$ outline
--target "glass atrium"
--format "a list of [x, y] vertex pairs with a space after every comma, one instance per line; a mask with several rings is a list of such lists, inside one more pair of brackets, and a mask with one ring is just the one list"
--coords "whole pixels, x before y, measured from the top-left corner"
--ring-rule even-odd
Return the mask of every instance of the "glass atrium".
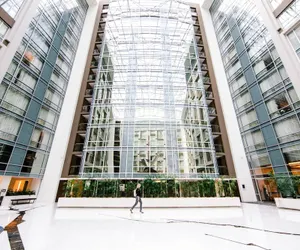
[[110, 1], [104, 36], [104, 42], [102, 47], [90, 116], [88, 126], [87, 140], [85, 142], [83, 163], [81, 171], [82, 177], [91, 177], [104, 178], [111, 177], [122, 178], [145, 177], [149, 175], [196, 178], [217, 176], [217, 165], [211, 127], [209, 110], [207, 106], [205, 89], [203, 84], [205, 80], [200, 71], [201, 64], [198, 59], [195, 40], [193, 22], [190, 6], [179, 1], [131, 1]]

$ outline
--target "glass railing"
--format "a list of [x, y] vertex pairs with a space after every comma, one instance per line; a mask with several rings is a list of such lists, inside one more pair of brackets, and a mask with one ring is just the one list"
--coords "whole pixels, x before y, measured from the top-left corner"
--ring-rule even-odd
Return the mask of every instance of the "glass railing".
[[22, 116], [24, 116], [26, 111], [18, 107], [14, 106], [14, 105], [3, 100], [2, 101], [1, 107], [7, 110]]
[[298, 132], [292, 133], [292, 134], [280, 137], [278, 137], [278, 141], [281, 143], [291, 142], [292, 141], [299, 140], [300, 138], [300, 131]]
[[15, 141], [17, 136], [18, 135], [11, 134], [6, 132], [0, 131], [0, 138], [4, 140]]

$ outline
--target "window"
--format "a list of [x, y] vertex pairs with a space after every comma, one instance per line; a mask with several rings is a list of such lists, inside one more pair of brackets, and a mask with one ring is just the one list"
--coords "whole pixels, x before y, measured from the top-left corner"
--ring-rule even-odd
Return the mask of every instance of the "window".
[[290, 170], [293, 175], [300, 175], [300, 145], [296, 145], [291, 147], [283, 148], [282, 150], [285, 160], [288, 165]]
[[50, 128], [52, 128], [55, 124], [56, 120], [56, 116], [54, 112], [53, 111], [46, 108], [42, 107], [39, 113], [38, 119], [38, 123], [42, 125], [44, 125]]
[[296, 53], [297, 53], [299, 59], [300, 57], [300, 26], [299, 26], [296, 28], [291, 32], [287, 35], [287, 36], [289, 40], [291, 45]]
[[60, 88], [64, 90], [66, 89], [66, 80], [60, 75], [54, 72], [53, 72], [51, 76], [51, 80]]
[[255, 168], [269, 166], [271, 163], [269, 157], [267, 153], [262, 153], [264, 154], [251, 154], [250, 157], [250, 163], [252, 168]]
[[299, 140], [300, 138], [300, 128], [299, 121], [296, 116], [292, 116], [294, 117], [290, 117], [282, 121], [278, 122], [274, 124], [274, 128], [278, 137], [280, 143], [291, 142], [289, 141]]
[[0, 42], [2, 41], [5, 35], [9, 28], [1, 18], [0, 20]]
[[[15, 75], [15, 79], [14, 83], [22, 88], [23, 88], [27, 91], [32, 92], [34, 89], [37, 82], [36, 78], [35, 78], [26, 71], [23, 69], [19, 68], [17, 71], [17, 74]], [[25, 86], [25, 87], [22, 86], [26, 85]], [[26, 87], [28, 88], [25, 88]]]
[[1, 106], [4, 108], [13, 112], [20, 115], [24, 115], [24, 114], [26, 110], [30, 99], [21, 92], [12, 87], [10, 87], [6, 92]]
[[278, 85], [282, 80], [277, 71], [274, 71], [273, 73], [267, 76], [267, 78], [266, 78], [259, 83], [259, 85], [263, 94], [269, 94], [275, 91], [279, 88], [282, 87], [282, 85], [278, 86], [278, 88], [273, 88]]
[[244, 140], [247, 146], [249, 151], [251, 151], [263, 148], [265, 145], [263, 136], [261, 131], [259, 130], [258, 130], [254, 132], [250, 132], [246, 134], [245, 133]]
[[5, 114], [1, 113], [0, 114], [0, 138], [6, 140], [14, 141], [19, 131], [19, 129], [21, 125], [21, 121], [20, 121], [15, 118]]
[[45, 96], [44, 103], [45, 101], [48, 105], [55, 104], [56, 106], [55, 108], [59, 107], [61, 102], [61, 98], [59, 94], [52, 89], [48, 88], [45, 94]]
[[237, 74], [236, 73], [241, 67], [240, 61], [239, 60], [237, 61], [232, 65], [230, 66], [229, 67], [227, 71], [227, 74], [230, 79], [233, 75]]
[[251, 110], [250, 112], [244, 113], [245, 114], [241, 115], [240, 120], [241, 126], [244, 128], [251, 128], [252, 126], [256, 126], [258, 124], [257, 120], [257, 116], [255, 110]]
[[291, 111], [291, 109], [292, 109], [288, 100], [287, 95], [285, 92], [282, 93], [276, 96], [270, 100], [266, 102], [267, 107], [271, 118], [274, 118], [286, 113], [287, 112]]
[[295, 103], [299, 102], [299, 98], [294, 88], [292, 88], [288, 90], [288, 93], [291, 100], [291, 102], [295, 104]]
[[3, 171], [5, 170], [8, 162], [10, 158], [13, 148], [13, 147], [8, 145], [2, 144], [0, 144], [0, 170]]
[[234, 102], [236, 107], [239, 110], [237, 111], [241, 111], [242, 109], [243, 107], [243, 109], [248, 107], [249, 105], [250, 107], [251, 101], [251, 97], [249, 93], [250, 92], [247, 92], [245, 93], [240, 96], [238, 96]]
[[233, 93], [239, 89], [239, 88], [243, 87], [246, 83], [245, 77], [243, 75], [233, 81], [231, 84], [231, 88], [232, 92]]

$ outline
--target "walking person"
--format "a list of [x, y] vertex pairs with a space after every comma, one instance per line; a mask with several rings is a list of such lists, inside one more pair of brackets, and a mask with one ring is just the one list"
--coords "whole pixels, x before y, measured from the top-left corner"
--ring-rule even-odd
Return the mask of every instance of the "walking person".
[[142, 198], [141, 200], [142, 194], [141, 189], [141, 185], [142, 184], [138, 183], [136, 189], [134, 191], [134, 196], [136, 199], [135, 203], [131, 209], [130, 210], [131, 213], [133, 213], [133, 210], [138, 203], [139, 201], [140, 205], [140, 212], [143, 213], [142, 208]]

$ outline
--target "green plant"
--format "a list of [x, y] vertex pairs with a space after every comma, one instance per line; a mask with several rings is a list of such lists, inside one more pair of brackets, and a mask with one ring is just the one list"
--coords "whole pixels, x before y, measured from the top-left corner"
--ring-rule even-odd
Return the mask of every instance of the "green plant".
[[279, 176], [275, 177], [278, 190], [281, 194], [283, 198], [290, 197], [295, 197], [295, 192], [294, 187], [292, 181], [292, 179], [288, 177], [277, 177]]
[[293, 176], [292, 181], [295, 192], [296, 197], [300, 196], [300, 176]]
[[229, 182], [231, 194], [230, 196], [233, 197], [239, 197], [239, 192], [237, 180], [230, 180]]
[[6, 196], [13, 196], [28, 195], [35, 195], [35, 191], [28, 190], [26, 191], [17, 191], [9, 190], [6, 192]]
[[128, 181], [125, 185], [125, 189], [126, 197], [133, 197], [134, 191], [136, 188], [137, 182], [135, 181]]
[[214, 180], [208, 179], [204, 180], [203, 181], [204, 197], [216, 197], [216, 193]]

